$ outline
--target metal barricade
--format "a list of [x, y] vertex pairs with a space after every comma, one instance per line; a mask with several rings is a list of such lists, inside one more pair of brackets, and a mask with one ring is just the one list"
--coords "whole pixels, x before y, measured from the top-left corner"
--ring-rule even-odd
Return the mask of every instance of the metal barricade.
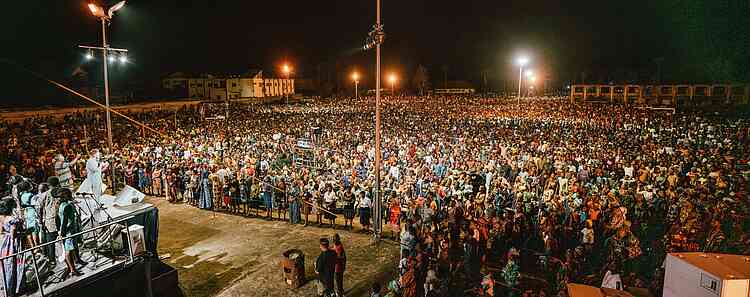
[[[123, 243], [123, 249], [127, 245], [128, 255], [127, 261], [123, 261], [122, 265], [130, 264], [133, 263], [134, 259], [133, 247], [131, 243], [134, 242], [131, 237], [129, 220], [135, 217], [131, 215], [102, 225], [67, 236], [42, 244], [31, 247], [7, 256], [0, 257], [0, 270], [2, 270], [2, 275], [4, 276], [6, 272], [3, 264], [9, 258], [15, 261], [16, 257], [24, 257], [28, 253], [32, 253], [34, 275], [40, 294], [42, 297], [46, 296], [45, 285], [40, 277], [39, 271], [40, 271], [37, 259], [34, 255], [35, 250], [40, 250], [50, 245], [54, 245], [64, 241], [65, 240], [91, 233], [97, 234], [99, 230], [108, 229], [113, 225], [118, 224], [125, 225], [125, 227], [127, 238], [127, 244]], [[110, 247], [114, 250], [113, 242], [114, 242], [116, 236], [110, 236], [109, 241]], [[4, 292], [8, 291], [5, 280], [2, 280]], [[113, 260], [112, 264], [116, 263], [116, 258], [113, 252]], [[98, 247], [98, 240], [95, 235], [94, 237], [97, 242]], [[99, 263], [90, 263], [95, 266]], [[56, 259], [51, 259], [52, 261], [56, 261]], [[16, 270], [12, 273], [18, 273]], [[95, 249], [93, 253], [97, 252]], [[22, 271], [21, 273], [26, 273]]]

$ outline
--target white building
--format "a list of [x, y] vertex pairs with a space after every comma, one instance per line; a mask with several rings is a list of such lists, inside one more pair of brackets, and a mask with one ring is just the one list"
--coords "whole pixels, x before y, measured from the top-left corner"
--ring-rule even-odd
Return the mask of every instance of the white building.
[[190, 98], [201, 99], [216, 100], [273, 97], [277, 97], [294, 94], [294, 79], [263, 78], [263, 71], [250, 71], [244, 74], [222, 77], [215, 77], [211, 75], [206, 75], [203, 77], [187, 77], [184, 73], [178, 72], [171, 74], [162, 80], [162, 87], [166, 90], [173, 92], [179, 92], [184, 90], [184, 94]]
[[665, 263], [665, 276], [663, 292], [663, 297], [750, 297], [750, 256], [693, 252], [691, 253], [668, 253]]

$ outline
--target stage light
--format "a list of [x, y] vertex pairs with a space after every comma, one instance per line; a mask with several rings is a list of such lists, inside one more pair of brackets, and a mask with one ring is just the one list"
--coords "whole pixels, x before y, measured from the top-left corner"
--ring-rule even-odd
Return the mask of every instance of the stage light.
[[92, 60], [93, 58], [93, 54], [91, 50], [90, 50], [86, 53], [85, 58], [87, 60]]
[[108, 61], [111, 62], [115, 62], [116, 59], [115, 59], [114, 55], [110, 55], [108, 58]]
[[121, 54], [123, 55], [120, 55], [119, 59], [120, 63], [122, 63], [123, 64], [128, 62], [128, 59], [126, 55], [125, 54]]

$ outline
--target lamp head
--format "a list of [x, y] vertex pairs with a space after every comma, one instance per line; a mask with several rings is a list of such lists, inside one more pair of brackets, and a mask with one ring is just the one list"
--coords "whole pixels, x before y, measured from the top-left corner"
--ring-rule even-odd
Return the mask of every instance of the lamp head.
[[524, 65], [528, 64], [529, 60], [527, 57], [523, 56], [522, 56], [517, 59], [517, 64], [520, 66], [526, 66]]
[[124, 7], [126, 1], [121, 1], [109, 8], [107, 14], [109, 18], [113, 17], [114, 13], [115, 12], [120, 9]]
[[103, 8], [93, 3], [89, 3], [88, 6], [92, 14], [93, 15], [100, 18], [106, 17]]

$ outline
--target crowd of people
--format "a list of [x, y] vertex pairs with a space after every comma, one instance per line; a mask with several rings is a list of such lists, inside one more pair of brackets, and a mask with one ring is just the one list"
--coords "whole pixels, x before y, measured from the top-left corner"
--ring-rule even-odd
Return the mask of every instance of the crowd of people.
[[[660, 293], [665, 254], [674, 251], [699, 251], [750, 254], [750, 203], [748, 194], [750, 125], [743, 119], [657, 111], [620, 105], [575, 105], [562, 98], [530, 98], [522, 101], [477, 97], [388, 97], [383, 104], [381, 191], [383, 199], [384, 233], [398, 242], [401, 249], [398, 279], [378, 287], [378, 296], [453, 296], [464, 294], [491, 296], [563, 296], [566, 283], [613, 284], [618, 287], [641, 287]], [[375, 181], [372, 97], [293, 105], [209, 104], [172, 111], [157, 111], [128, 114], [161, 133], [154, 133], [115, 118], [115, 147], [102, 155], [111, 165], [101, 173], [116, 190], [126, 185], [173, 202], [183, 201], [199, 208], [272, 218], [275, 214], [297, 224], [308, 224], [310, 215], [320, 224], [336, 224], [337, 215], [343, 215], [346, 227], [352, 229], [356, 218], [363, 231], [371, 230]], [[0, 181], [4, 186], [17, 173], [40, 183], [68, 167], [73, 177], [84, 177], [85, 165], [77, 157], [105, 144], [101, 113], [69, 115], [61, 119], [39, 118], [1, 126]]]

